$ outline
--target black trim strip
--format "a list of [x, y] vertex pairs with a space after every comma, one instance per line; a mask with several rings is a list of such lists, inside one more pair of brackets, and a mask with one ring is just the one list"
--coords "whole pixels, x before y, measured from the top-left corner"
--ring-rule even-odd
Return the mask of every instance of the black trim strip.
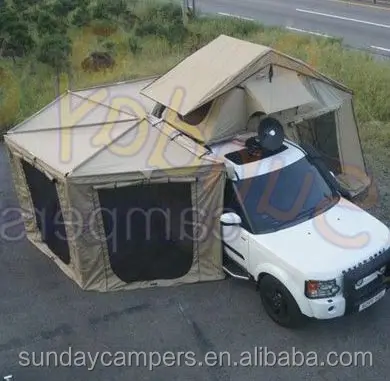
[[236, 250], [229, 245], [225, 243], [224, 242], [224, 247], [228, 248], [230, 250], [236, 255], [242, 259], [245, 260], [244, 256], [241, 254]]
[[240, 226], [240, 224], [238, 223], [229, 223], [221, 221], [220, 224], [223, 226]]

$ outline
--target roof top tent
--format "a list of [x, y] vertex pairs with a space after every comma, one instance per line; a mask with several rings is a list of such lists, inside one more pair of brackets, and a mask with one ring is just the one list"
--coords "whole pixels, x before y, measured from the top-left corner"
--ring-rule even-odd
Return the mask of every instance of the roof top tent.
[[146, 85], [144, 80], [66, 93], [31, 118], [9, 131], [5, 138], [9, 153], [18, 199], [23, 210], [28, 239], [55, 262], [62, 270], [82, 288], [88, 290], [107, 291], [169, 285], [223, 279], [223, 275], [219, 229], [219, 219], [222, 208], [225, 172], [223, 163], [208, 155], [208, 151], [163, 121], [147, 116], [153, 104], [138, 94], [139, 87]]
[[363, 157], [353, 105], [352, 92], [341, 84], [325, 76], [303, 62], [267, 47], [222, 35], [184, 60], [163, 76], [152, 81], [141, 90], [141, 94], [160, 105], [154, 111], [160, 110], [160, 116], [175, 128], [184, 132], [200, 143], [208, 145], [233, 138], [239, 133], [256, 130], [262, 117], [269, 116], [278, 119], [284, 126], [286, 136], [299, 144], [308, 143], [321, 153], [329, 169], [334, 173], [341, 184], [354, 196], [364, 191], [370, 184]]

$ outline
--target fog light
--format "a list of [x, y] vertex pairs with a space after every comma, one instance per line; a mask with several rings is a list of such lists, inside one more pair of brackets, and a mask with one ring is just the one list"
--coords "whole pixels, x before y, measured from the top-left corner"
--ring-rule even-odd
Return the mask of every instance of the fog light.
[[359, 287], [363, 284], [363, 279], [360, 279], [360, 280], [356, 282], [356, 286]]

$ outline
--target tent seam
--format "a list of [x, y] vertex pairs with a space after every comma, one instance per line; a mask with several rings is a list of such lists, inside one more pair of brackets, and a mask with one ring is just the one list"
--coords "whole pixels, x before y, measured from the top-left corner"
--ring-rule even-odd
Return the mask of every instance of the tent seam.
[[138, 121], [139, 122], [130, 127], [122, 133], [120, 134], [115, 138], [111, 140], [108, 144], [103, 145], [103, 147], [95, 152], [76, 166], [68, 173], [68, 177], [73, 174], [91, 160], [96, 157], [101, 153], [103, 152], [114, 143], [120, 139], [124, 136], [142, 123], [142, 121], [146, 120], [147, 119], [143, 119]]
[[60, 131], [74, 129], [82, 128], [86, 128], [105, 125], [114, 123], [116, 124], [121, 123], [125, 123], [130, 121], [134, 121], [138, 119], [136, 116], [131, 116], [133, 117], [128, 119], [117, 121], [108, 121], [96, 123], [83, 124], [79, 124], [71, 126], [61, 127], [53, 127], [45, 129], [40, 128], [40, 129], [31, 130], [17, 131], [11, 133], [10, 136], [13, 135], [19, 134], [20, 135], [26, 133], [44, 132], [55, 131]]
[[[107, 262], [105, 256], [105, 249], [103, 245], [104, 240], [101, 240], [100, 245], [102, 256], [104, 271], [105, 284], [106, 292], [108, 289], [108, 285], [107, 266]], [[96, 196], [97, 193], [94, 189], [92, 192], [91, 198], [92, 196], [92, 203], [94, 207], [95, 210], [98, 208]], [[101, 230], [102, 227], [100, 223], [100, 219], [98, 219], [97, 223], [99, 226], [99, 230], [101, 234], [102, 228]], [[104, 232], [104, 227], [103, 230]]]
[[115, 111], [125, 114], [130, 115], [137, 118], [137, 116], [128, 112], [120, 110], [108, 105], [91, 99], [84, 96], [82, 96], [74, 92], [71, 92], [69, 93], [75, 96], [88, 101], [99, 105]]
[[108, 83], [89, 87], [83, 88], [79, 88], [72, 90], [68, 90], [74, 93], [76, 92], [80, 92], [90, 90], [98, 89], [115, 86], [118, 86], [126, 84], [131, 84], [133, 83], [145, 81], [151, 79], [157, 79], [161, 76], [155, 75], [156, 76], [141, 77], [128, 80], [111, 83]]

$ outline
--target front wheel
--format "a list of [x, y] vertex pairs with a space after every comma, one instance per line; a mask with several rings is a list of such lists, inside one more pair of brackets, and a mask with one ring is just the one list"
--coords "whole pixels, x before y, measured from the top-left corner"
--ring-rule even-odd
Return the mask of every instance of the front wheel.
[[272, 276], [266, 275], [260, 280], [259, 285], [261, 300], [266, 311], [273, 321], [284, 327], [291, 328], [297, 328], [303, 326], [306, 320], [305, 316], [300, 311], [299, 307], [294, 298], [284, 285], [278, 280]]

